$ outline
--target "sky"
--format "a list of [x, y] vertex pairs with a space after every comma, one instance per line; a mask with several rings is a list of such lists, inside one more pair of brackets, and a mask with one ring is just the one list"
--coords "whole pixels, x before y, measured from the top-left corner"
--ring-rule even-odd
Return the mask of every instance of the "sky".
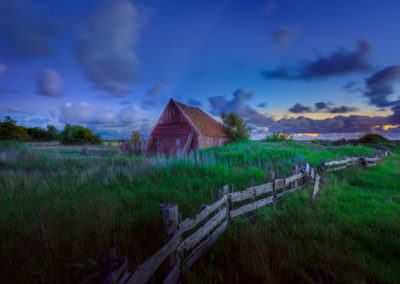
[[217, 119], [221, 112], [235, 112], [253, 128], [252, 138], [258, 139], [274, 132], [283, 131], [294, 134], [296, 139], [332, 139], [357, 137], [371, 130], [393, 139], [400, 139], [400, 40], [398, 36], [400, 1], [356, 0], [351, 1], [289, 0], [244, 1], [228, 0], [179, 1], [145, 0], [86, 0], [76, 1], [54, 0], [0, 0], [0, 117], [11, 116], [21, 125], [29, 127], [45, 127], [49, 123], [61, 130], [66, 123], [86, 126], [105, 139], [119, 139], [129, 137], [134, 130], [149, 135], [170, 98], [200, 108]]

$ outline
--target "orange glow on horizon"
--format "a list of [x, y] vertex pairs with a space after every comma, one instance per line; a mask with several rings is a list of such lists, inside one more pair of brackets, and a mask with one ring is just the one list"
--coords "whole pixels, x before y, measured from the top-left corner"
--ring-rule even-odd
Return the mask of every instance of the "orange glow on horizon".
[[303, 137], [301, 136], [316, 137], [320, 135], [321, 134], [315, 133], [298, 133], [293, 135], [296, 136]]
[[385, 131], [386, 131], [392, 128], [396, 128], [400, 127], [400, 125], [393, 125], [390, 124], [386, 125], [374, 126], [371, 128], [377, 129], [381, 129]]

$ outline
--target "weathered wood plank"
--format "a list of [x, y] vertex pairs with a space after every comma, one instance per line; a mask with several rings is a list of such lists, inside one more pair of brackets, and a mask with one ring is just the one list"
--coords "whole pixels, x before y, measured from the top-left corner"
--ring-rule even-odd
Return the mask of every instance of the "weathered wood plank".
[[277, 199], [279, 199], [283, 196], [289, 193], [295, 192], [296, 191], [305, 187], [306, 184], [302, 184], [304, 185], [299, 185], [295, 188], [293, 188], [289, 189], [277, 194]]
[[[226, 230], [229, 221], [225, 221], [220, 225], [203, 241], [192, 251], [187, 258], [186, 264], [189, 269], [201, 256], [205, 251], [207, 249], [212, 246], [221, 234]], [[167, 276], [162, 283], [168, 284], [169, 283], [178, 283], [181, 273], [182, 265], [181, 261], [178, 261], [174, 267]]]
[[273, 188], [273, 184], [271, 182], [266, 184], [265, 184], [248, 188], [243, 191], [239, 192], [235, 192], [231, 194], [232, 198], [232, 202], [239, 202], [254, 197], [254, 193], [257, 196], [268, 192], [272, 192]]
[[190, 236], [184, 240], [178, 249], [180, 252], [182, 249], [189, 250], [192, 248], [211, 231], [223, 220], [225, 219], [227, 214], [227, 210], [226, 208], [222, 208], [222, 210], [215, 215], [200, 228]]
[[286, 178], [285, 179], [284, 183], [287, 185], [292, 182], [296, 180], [300, 179], [304, 177], [304, 174], [303, 173], [300, 173], [296, 174]]
[[207, 218], [208, 214], [209, 215], [225, 203], [227, 199], [227, 197], [225, 194], [222, 198], [213, 204], [208, 206], [202, 211], [193, 218], [188, 218], [184, 220], [179, 224], [178, 231], [181, 235], [182, 234], [187, 231], [190, 230], [196, 226], [202, 221]]
[[132, 276], [126, 283], [132, 284], [137, 283], [146, 283], [150, 278], [163, 261], [174, 251], [178, 248], [181, 238], [181, 236], [176, 232], [172, 239], [153, 255], [150, 257], [142, 264], [137, 267]]
[[125, 256], [126, 257], [122, 257], [120, 260], [122, 263], [119, 268], [112, 272], [112, 275], [113, 283], [119, 283], [118, 281], [122, 275], [126, 273], [127, 271], [127, 257]]
[[229, 221], [225, 221], [215, 229], [213, 233], [209, 236], [195, 248], [195, 250], [189, 255], [187, 259], [187, 263], [188, 267], [190, 267], [197, 261], [207, 248], [211, 247], [213, 243], [215, 243], [220, 235], [226, 230]]
[[239, 208], [231, 211], [230, 214], [231, 218], [233, 218], [251, 211], [269, 204], [273, 203], [273, 196], [271, 196], [242, 206]]
[[376, 166], [376, 163], [367, 163], [367, 167], [372, 167]]
[[346, 164], [348, 163], [348, 159], [347, 158], [339, 161], [333, 161], [327, 162], [326, 161], [325, 166], [329, 166], [336, 165]]
[[312, 197], [313, 201], [315, 199], [319, 189], [320, 177], [318, 174], [316, 176], [313, 190]]

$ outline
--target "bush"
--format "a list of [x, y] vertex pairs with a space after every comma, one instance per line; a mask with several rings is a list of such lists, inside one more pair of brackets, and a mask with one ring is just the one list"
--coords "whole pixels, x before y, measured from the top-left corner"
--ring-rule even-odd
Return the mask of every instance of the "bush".
[[63, 131], [60, 134], [60, 142], [63, 144], [101, 144], [102, 142], [101, 137], [98, 135], [94, 135], [92, 131], [90, 129], [80, 126], [66, 124]]
[[267, 135], [264, 141], [269, 142], [276, 142], [291, 141], [293, 140], [293, 136], [294, 135], [283, 132], [277, 132], [279, 133], [274, 133], [271, 135]]
[[361, 143], [365, 143], [376, 144], [384, 142], [386, 142], [390, 141], [381, 135], [372, 133], [369, 132], [363, 136], [358, 140]]
[[233, 113], [225, 114], [227, 113], [221, 113], [221, 118], [223, 122], [223, 127], [228, 136], [232, 142], [236, 142], [246, 140], [248, 140], [250, 136], [251, 128], [247, 126], [243, 119], [238, 116], [237, 114]]

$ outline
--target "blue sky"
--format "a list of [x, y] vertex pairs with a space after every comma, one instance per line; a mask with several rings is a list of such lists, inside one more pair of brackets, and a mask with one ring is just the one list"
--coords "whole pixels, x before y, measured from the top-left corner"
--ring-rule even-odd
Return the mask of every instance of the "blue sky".
[[254, 139], [276, 130], [298, 133], [298, 137], [350, 137], [373, 130], [395, 138], [399, 138], [400, 110], [399, 88], [400, 68], [400, 40], [398, 36], [400, 1], [288, 1], [140, 1], [118, 0], [109, 1], [13, 0], [0, 0], [0, 112], [2, 116], [10, 115], [22, 124], [31, 127], [52, 124], [62, 129], [65, 123], [85, 125], [104, 138], [125, 138], [135, 130], [148, 134], [170, 98], [201, 108], [217, 118], [221, 111], [238, 113], [252, 126]]

